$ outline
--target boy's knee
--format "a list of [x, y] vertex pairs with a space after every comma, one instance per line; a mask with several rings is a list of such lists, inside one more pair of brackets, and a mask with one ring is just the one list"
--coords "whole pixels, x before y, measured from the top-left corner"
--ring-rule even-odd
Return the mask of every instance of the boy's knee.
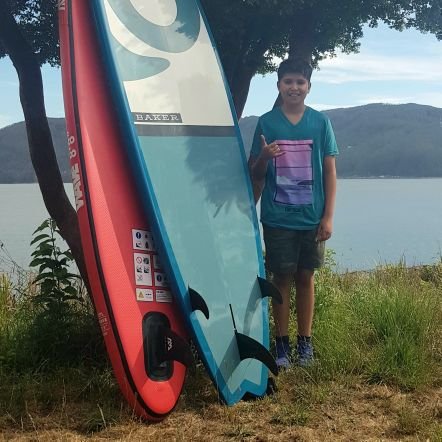
[[290, 288], [293, 283], [294, 278], [294, 274], [278, 274], [274, 273], [273, 276], [273, 283], [279, 287]]
[[297, 284], [308, 285], [313, 284], [314, 278], [314, 271], [312, 270], [301, 269], [296, 272], [295, 277], [295, 281]]

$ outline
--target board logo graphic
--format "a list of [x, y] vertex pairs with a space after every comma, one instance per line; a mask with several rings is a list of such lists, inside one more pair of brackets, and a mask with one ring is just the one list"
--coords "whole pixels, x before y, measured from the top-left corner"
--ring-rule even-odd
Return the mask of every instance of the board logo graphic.
[[164, 52], [164, 57], [154, 57], [136, 54], [119, 42], [114, 34], [112, 41], [113, 49], [116, 56], [119, 70], [123, 80], [128, 81], [138, 80], [156, 75], [164, 71], [170, 66], [170, 62], [167, 58], [167, 54], [184, 52], [193, 47], [199, 36], [201, 24], [201, 16], [195, 0], [175, 0], [177, 13], [174, 22], [167, 26], [163, 26], [153, 23], [145, 18], [135, 7], [130, 0], [106, 0], [122, 24], [137, 38], [156, 50]]
[[135, 123], [182, 123], [182, 118], [180, 113], [147, 113], [136, 112], [132, 113]]

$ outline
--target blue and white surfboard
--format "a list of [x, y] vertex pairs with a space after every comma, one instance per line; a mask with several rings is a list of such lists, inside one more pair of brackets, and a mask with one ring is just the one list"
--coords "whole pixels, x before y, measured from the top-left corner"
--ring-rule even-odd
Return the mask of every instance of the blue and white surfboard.
[[144, 197], [140, 202], [148, 213], [157, 247], [169, 278], [205, 365], [223, 400], [228, 404], [234, 404], [247, 393], [259, 396], [266, 392], [269, 368], [276, 373], [276, 365], [269, 352], [268, 305], [265, 296], [279, 297], [265, 281], [258, 225], [244, 151], [232, 103], [216, 52], [198, 0], [93, 0], [95, 17], [100, 36], [104, 62], [109, 76], [103, 81], [110, 81], [123, 130], [126, 134], [126, 146], [139, 187]]

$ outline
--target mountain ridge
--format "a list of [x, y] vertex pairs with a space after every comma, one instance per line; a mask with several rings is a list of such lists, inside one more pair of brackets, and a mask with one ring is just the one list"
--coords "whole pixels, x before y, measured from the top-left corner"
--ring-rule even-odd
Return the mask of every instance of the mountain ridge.
[[[339, 108], [323, 111], [331, 119], [340, 151], [337, 162], [338, 176], [344, 178], [399, 177], [405, 178], [442, 177], [442, 108], [410, 103], [401, 105], [381, 104], [371, 104], [348, 108]], [[0, 183], [32, 183], [37, 181], [31, 164], [24, 121], [0, 129]], [[64, 118], [48, 118], [63, 182], [70, 182], [70, 171], [66, 141], [66, 130]], [[249, 116], [241, 119], [240, 127], [247, 156], [249, 152], [258, 117]]]

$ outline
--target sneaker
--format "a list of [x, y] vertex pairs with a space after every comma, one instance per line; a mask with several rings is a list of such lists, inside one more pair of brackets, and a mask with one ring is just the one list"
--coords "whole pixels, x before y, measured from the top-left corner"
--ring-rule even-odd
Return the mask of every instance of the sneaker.
[[300, 366], [305, 368], [311, 366], [314, 361], [314, 357], [313, 348], [311, 340], [302, 339], [298, 338], [297, 347], [297, 364]]
[[282, 370], [290, 368], [291, 364], [292, 365], [290, 360], [287, 355], [284, 356], [278, 357], [276, 359], [276, 364], [278, 368], [278, 370]]
[[291, 365], [291, 353], [290, 344], [286, 341], [281, 340], [277, 339], [275, 347], [276, 347], [276, 362], [278, 369], [288, 369]]

